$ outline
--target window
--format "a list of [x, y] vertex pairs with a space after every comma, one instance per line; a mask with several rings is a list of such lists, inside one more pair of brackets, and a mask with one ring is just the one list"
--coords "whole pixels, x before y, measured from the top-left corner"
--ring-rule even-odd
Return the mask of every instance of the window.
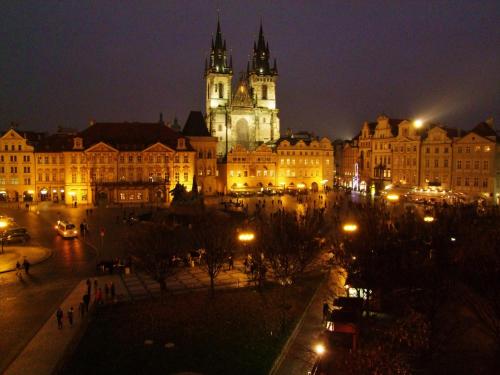
[[219, 98], [221, 99], [225, 96], [223, 95], [224, 93], [224, 85], [221, 83], [219, 83], [218, 86], [218, 90]]
[[430, 147], [426, 147], [426, 154], [429, 154], [430, 152]]
[[465, 181], [464, 185], [467, 186], [469, 186], [469, 177], [465, 177]]
[[120, 155], [119, 160], [122, 164], [124, 161], [124, 155]]
[[2, 154], [0, 157], [0, 161], [3, 162], [4, 162], [4, 157]]
[[134, 156], [130, 155], [128, 157], [128, 162], [131, 163], [133, 162], [133, 157]]
[[262, 88], [262, 98], [263, 100], [267, 100], [268, 98], [268, 89], [267, 85], [263, 85]]
[[8, 145], [5, 145], [4, 148], [5, 151], [8, 151]]
[[439, 161], [440, 160], [436, 159], [434, 161], [434, 167], [437, 168], [439, 167]]
[[157, 164], [158, 163], [161, 163], [162, 159], [160, 155], [158, 155], [156, 159]]
[[466, 160], [465, 165], [465, 169], [470, 169], [471, 165], [470, 160]]
[[189, 163], [189, 156], [188, 155], [184, 155], [183, 160], [184, 163]]
[[483, 168], [484, 170], [488, 170], [489, 168], [489, 163], [486, 159], [484, 162], [483, 160]]
[[11, 167], [11, 173], [17, 173], [17, 167]]
[[456, 177], [456, 184], [457, 186], [461, 186], [461, 177]]
[[30, 167], [24, 167], [24, 173], [30, 173]]
[[175, 181], [179, 182], [177, 181], [179, 181], [179, 177], [180, 173], [177, 169], [174, 174]]
[[448, 159], [444, 159], [444, 167], [447, 168], [448, 166]]
[[477, 147], [476, 145], [474, 149], [475, 151], [476, 152], [480, 152], [481, 150], [481, 146], [477, 145]]
[[[28, 155], [26, 155], [23, 157], [23, 161], [26, 162], [30, 162], [30, 156]], [[3, 155], [2, 157], [2, 162], [3, 160]]]
[[479, 185], [479, 179], [480, 178], [476, 177], [474, 179], [473, 185], [474, 183], [474, 187], [478, 187]]
[[189, 178], [188, 176], [188, 172], [185, 171], [183, 174], [184, 180], [184, 182], [187, 182]]
[[481, 161], [478, 160], [474, 161], [474, 169], [480, 169], [480, 162]]
[[470, 150], [470, 146], [466, 146], [465, 151], [466, 153], [470, 153], [471, 149]]
[[26, 185], [30, 185], [31, 183], [31, 181], [29, 177], [25, 178], [24, 179], [24, 184]]
[[174, 161], [175, 163], [179, 163], [179, 159], [180, 160], [178, 155], [177, 154], [174, 158]]
[[459, 160], [457, 162], [457, 169], [462, 169], [462, 162], [463, 161]]
[[435, 153], [438, 154], [439, 152], [439, 147], [435, 147]]
[[429, 168], [429, 163], [430, 163], [429, 159], [426, 159], [425, 162], [425, 167], [428, 168]]
[[447, 154], [448, 152], [448, 147], [445, 147], [444, 149], [444, 153]]
[[487, 188], [488, 186], [488, 180], [486, 177], [484, 180], [483, 178], [482, 185], [483, 188]]

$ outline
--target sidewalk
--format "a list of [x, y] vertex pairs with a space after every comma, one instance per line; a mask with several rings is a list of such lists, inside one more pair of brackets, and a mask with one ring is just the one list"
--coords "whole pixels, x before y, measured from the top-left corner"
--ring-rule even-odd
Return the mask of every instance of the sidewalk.
[[[64, 357], [77, 343], [78, 339], [83, 333], [86, 327], [88, 314], [81, 319], [78, 308], [83, 296], [87, 291], [86, 280], [82, 280], [67, 296], [60, 306], [64, 312], [63, 329], [58, 329], [55, 315], [55, 311], [24, 349], [10, 365], [3, 375], [25, 375], [29, 374], [46, 375], [51, 375], [60, 365]], [[92, 280], [92, 293], [91, 304], [93, 303], [94, 297], [93, 282], [97, 278], [99, 287], [104, 286], [105, 283], [113, 282], [116, 289], [116, 296], [118, 300], [128, 299], [128, 295], [118, 275], [109, 275], [90, 279]], [[74, 321], [73, 326], [70, 326], [67, 318], [67, 311], [72, 305], [74, 309]]]
[[52, 254], [51, 250], [43, 247], [33, 246], [18, 246], [4, 245], [4, 253], [0, 253], [0, 273], [12, 271], [16, 270], [16, 263], [18, 260], [21, 265], [26, 257], [32, 266], [42, 262], [50, 258]]
[[316, 292], [302, 318], [286, 343], [272, 370], [270, 371], [270, 375], [303, 375], [308, 373], [312, 368], [316, 359], [316, 355], [312, 349], [314, 345], [317, 341], [324, 328], [322, 322], [322, 311], [323, 301], [326, 300], [331, 304], [333, 299], [337, 296], [341, 296], [345, 295], [344, 287], [345, 277], [344, 271], [335, 267], [329, 271], [328, 280], [322, 283]]

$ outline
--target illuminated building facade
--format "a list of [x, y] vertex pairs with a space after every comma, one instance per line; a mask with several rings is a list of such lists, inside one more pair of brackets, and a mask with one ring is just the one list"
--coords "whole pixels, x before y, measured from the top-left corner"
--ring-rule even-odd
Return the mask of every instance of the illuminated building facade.
[[265, 188], [275, 190], [306, 190], [319, 191], [324, 188], [333, 186], [334, 162], [333, 148], [330, 140], [326, 138], [318, 138], [304, 132], [302, 133], [290, 134], [271, 143], [261, 145], [251, 151], [240, 145], [236, 145], [228, 154], [226, 163], [220, 165], [221, 173], [221, 186], [226, 186], [227, 191], [257, 191]]
[[[187, 190], [191, 190], [196, 168], [196, 153], [187, 136], [172, 130], [162, 122], [156, 123], [96, 123], [79, 132], [49, 135], [42, 133], [25, 133], [11, 129], [4, 133], [0, 140], [3, 152], [0, 156], [0, 186], [0, 199], [8, 201], [49, 201], [71, 203], [157, 203], [167, 202], [169, 198], [168, 191], [178, 182], [186, 186]], [[202, 140], [194, 141], [202, 150], [214, 148], [214, 141]], [[213, 169], [215, 161], [206, 161]]]
[[[355, 172], [357, 166], [359, 171], [359, 190], [366, 191], [373, 189], [380, 190], [389, 185], [411, 188], [428, 189], [463, 193], [471, 197], [483, 198], [498, 204], [500, 197], [500, 138], [494, 129], [492, 119], [481, 123], [468, 132], [432, 124], [422, 128], [407, 120], [394, 120], [380, 115], [375, 123], [364, 123], [359, 135], [351, 141], [345, 142], [339, 169], [342, 173], [338, 177], [339, 184], [353, 187], [354, 179], [348, 175]], [[353, 161], [351, 146], [357, 142], [359, 156]]]
[[212, 39], [211, 51], [209, 60], [205, 61], [205, 81], [206, 121], [210, 134], [218, 139], [217, 152], [218, 157], [224, 157], [237, 143], [252, 151], [261, 144], [278, 139], [280, 135], [280, 126], [276, 101], [276, 82], [278, 74], [276, 62], [271, 66], [269, 61], [270, 57], [269, 46], [264, 37], [262, 24], [260, 28], [258, 41], [254, 44], [252, 62], [248, 63], [246, 73], [242, 74], [233, 95], [232, 88], [233, 73], [232, 57], [228, 58], [226, 43], [223, 39], [219, 22], [218, 21], [215, 40]]

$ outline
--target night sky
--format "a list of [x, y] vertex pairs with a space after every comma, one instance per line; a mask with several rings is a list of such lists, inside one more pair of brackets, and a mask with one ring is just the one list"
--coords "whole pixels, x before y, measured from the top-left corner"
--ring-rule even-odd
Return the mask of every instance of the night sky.
[[99, 121], [156, 121], [161, 110], [167, 120], [177, 115], [182, 125], [190, 110], [204, 110], [203, 66], [216, 28], [217, 12], [219, 7], [223, 35], [233, 55], [235, 75], [244, 70], [262, 19], [265, 36], [269, 43], [272, 57], [277, 58], [279, 72], [278, 95], [282, 133], [286, 128], [312, 130], [317, 134], [338, 138], [352, 137], [365, 120], [374, 120], [381, 112], [395, 118], [421, 117], [425, 120], [468, 129], [489, 116], [500, 122], [500, 1], [439, 0], [395, 1], [113, 1], [66, 1], [3, 1], [0, 10], [0, 128], [7, 128], [12, 121], [21, 123], [21, 128], [54, 131], [58, 125], [82, 129], [92, 119]]

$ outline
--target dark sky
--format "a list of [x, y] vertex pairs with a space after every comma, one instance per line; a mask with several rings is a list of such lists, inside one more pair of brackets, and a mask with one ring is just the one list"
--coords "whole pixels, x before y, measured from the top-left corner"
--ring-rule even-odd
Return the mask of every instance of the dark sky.
[[204, 110], [203, 66], [216, 25], [217, 8], [220, 8], [222, 32], [233, 54], [235, 74], [244, 69], [262, 19], [271, 54], [277, 58], [279, 71], [278, 96], [282, 131], [287, 128], [311, 130], [335, 138], [353, 136], [364, 120], [373, 120], [380, 112], [396, 118], [421, 117], [426, 120], [466, 129], [491, 116], [500, 121], [500, 1], [457, 0], [323, 1], [66, 1], [3, 1], [0, 9], [0, 127], [5, 128], [13, 121], [20, 123], [22, 128], [53, 130], [59, 125], [82, 128], [92, 119], [99, 121], [156, 121], [161, 110], [167, 120], [177, 115], [182, 124], [190, 110]]

